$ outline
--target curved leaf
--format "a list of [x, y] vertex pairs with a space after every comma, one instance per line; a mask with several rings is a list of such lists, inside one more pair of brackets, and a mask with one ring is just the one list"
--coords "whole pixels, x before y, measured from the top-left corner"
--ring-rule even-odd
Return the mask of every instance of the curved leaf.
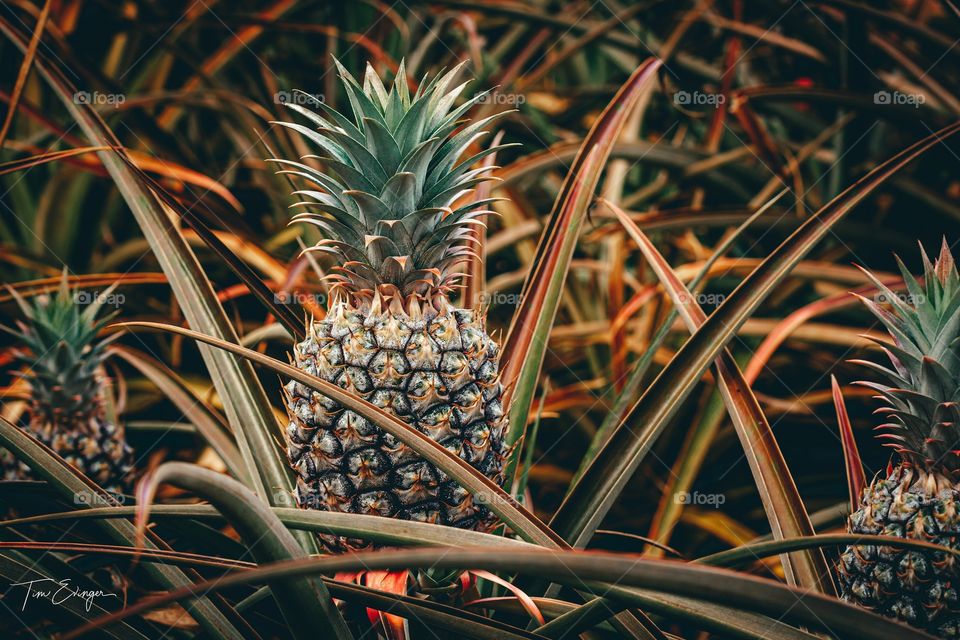
[[[179, 462], [168, 462], [144, 476], [138, 487], [137, 531], [144, 531], [149, 517], [150, 505], [159, 485], [166, 483], [185, 489], [212, 502], [247, 544], [251, 554], [261, 564], [306, 558], [306, 554], [265, 502], [237, 481], [224, 475], [196, 465]], [[346, 624], [322, 582], [307, 577], [291, 580], [280, 580], [270, 583], [275, 599], [289, 629], [296, 639], [311, 640], [319, 633], [324, 637], [343, 639], [352, 638]]]
[[[927, 634], [842, 601], [769, 580], [717, 568], [666, 560], [648, 560], [637, 556], [594, 552], [542, 550], [530, 551], [476, 548], [454, 550], [426, 548], [415, 550], [387, 550], [308, 559], [273, 565], [223, 577], [201, 586], [214, 592], [239, 585], [267, 582], [290, 577], [342, 571], [430, 568], [447, 569], [479, 568], [494, 571], [530, 573], [582, 589], [587, 585], [616, 599], [635, 605], [632, 597], [620, 591], [604, 591], [609, 585], [615, 584], [686, 596], [765, 614], [837, 637], [861, 640], [885, 640], [894, 638], [931, 640]], [[120, 612], [104, 617], [103, 622], [120, 620], [163, 604], [193, 597], [194, 590], [185, 589], [132, 605]], [[87, 629], [89, 625], [64, 636], [64, 640], [74, 638]]]
[[[442, 545], [459, 546], [502, 546], [508, 548], [528, 548], [536, 546], [529, 543], [497, 535], [427, 523], [387, 518], [371, 515], [355, 514], [284, 507], [271, 507], [274, 514], [286, 527], [327, 534], [360, 538], [384, 545], [403, 546]], [[47, 514], [0, 521], [0, 528], [41, 524], [55, 521], [100, 518], [130, 518], [136, 515], [136, 506], [119, 506]], [[159, 504], [151, 506], [150, 515], [157, 517], [222, 521], [224, 516], [211, 505], [175, 505]]]
[[721, 567], [728, 567], [757, 560], [784, 552], [807, 548], [849, 545], [883, 546], [933, 552], [960, 557], [960, 550], [920, 540], [880, 535], [846, 534], [822, 534], [801, 538], [793, 538], [776, 541], [755, 542], [697, 559], [695, 562]]

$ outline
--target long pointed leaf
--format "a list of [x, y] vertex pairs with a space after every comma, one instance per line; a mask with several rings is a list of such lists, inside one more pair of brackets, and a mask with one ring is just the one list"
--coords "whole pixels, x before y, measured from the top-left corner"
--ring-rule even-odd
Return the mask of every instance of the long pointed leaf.
[[711, 363], [720, 353], [739, 328], [800, 260], [855, 206], [909, 162], [960, 130], [960, 123], [955, 123], [916, 143], [877, 167], [809, 218], [748, 276], [681, 348], [634, 406], [581, 477], [552, 520], [554, 530], [575, 546], [582, 546], [591, 536], [629, 480], [647, 452]]
[[[775, 539], [813, 535], [814, 531], [803, 503], [768, 421], [732, 355], [728, 350], [723, 350], [715, 363], [719, 390], [740, 440], [756, 484]], [[607, 207], [614, 213], [637, 244], [649, 264], [672, 299], [675, 306], [691, 332], [697, 331], [706, 321], [706, 316], [696, 300], [653, 244], [622, 209], [611, 202], [606, 202]], [[830, 569], [822, 553], [818, 549], [782, 557], [787, 579], [793, 584], [835, 595]]]
[[776, 541], [755, 542], [697, 559], [695, 562], [717, 566], [728, 567], [751, 562], [787, 551], [809, 548], [852, 545], [887, 546], [947, 555], [960, 558], [960, 550], [917, 539], [878, 535], [852, 534], [823, 534], [801, 538], [793, 538]]
[[[455, 546], [503, 546], [507, 548], [529, 548], [535, 545], [516, 539], [464, 529], [426, 523], [386, 518], [378, 516], [303, 509], [291, 507], [270, 507], [273, 512], [285, 526], [290, 528], [373, 541], [383, 545], [400, 546], [444, 545]], [[99, 507], [82, 510], [47, 514], [0, 521], [0, 528], [35, 525], [64, 520], [132, 518], [137, 514], [137, 506], [119, 506], [110, 508]], [[211, 505], [183, 505], [157, 504], [150, 507], [150, 516], [178, 519], [188, 518], [221, 522], [225, 517]]]
[[860, 505], [860, 499], [867, 484], [865, 473], [849, 417], [846, 408], [841, 388], [835, 376], [831, 376], [831, 390], [837, 416], [844, 456], [847, 482], [851, 508], [851, 513], [856, 511]]
[[659, 60], [651, 58], [643, 62], [620, 89], [593, 126], [581, 146], [564, 182], [535, 255], [530, 273], [522, 292], [522, 303], [512, 319], [510, 330], [503, 346], [502, 379], [510, 394], [510, 431], [508, 442], [512, 445], [524, 432], [527, 417], [546, 350], [549, 331], [554, 321], [578, 236], [605, 163], [630, 113], [648, 88], [660, 66]]

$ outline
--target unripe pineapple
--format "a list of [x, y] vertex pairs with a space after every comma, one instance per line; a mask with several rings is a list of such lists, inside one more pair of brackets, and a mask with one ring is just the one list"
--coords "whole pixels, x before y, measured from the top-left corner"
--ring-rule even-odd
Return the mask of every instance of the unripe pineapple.
[[[861, 361], [886, 379], [886, 384], [863, 383], [876, 390], [885, 404], [878, 412], [886, 416], [883, 436], [896, 453], [892, 465], [864, 491], [859, 508], [848, 520], [849, 533], [887, 535], [927, 541], [955, 549], [960, 548], [960, 526], [958, 474], [960, 470], [960, 305], [960, 276], [945, 241], [939, 257], [933, 265], [924, 253], [925, 282], [922, 288], [900, 263], [909, 295], [904, 299], [873, 280], [892, 307], [889, 311], [871, 301], [863, 300], [890, 333], [894, 343], [882, 343], [892, 367]], [[839, 575], [844, 598], [944, 638], [960, 638], [960, 566], [952, 555], [869, 545], [849, 546], [841, 556]]]
[[[295, 104], [287, 105], [310, 120], [317, 128], [282, 122], [317, 145], [326, 173], [299, 162], [279, 160], [287, 172], [303, 177], [312, 187], [296, 193], [310, 199], [295, 219], [316, 225], [326, 237], [314, 248], [336, 257], [325, 319], [309, 323], [307, 338], [294, 346], [295, 366], [353, 392], [394, 415], [447, 448], [498, 484], [503, 482], [506, 428], [498, 370], [498, 346], [485, 332], [484, 318], [475, 311], [454, 307], [448, 298], [458, 281], [457, 267], [471, 255], [472, 226], [480, 224], [490, 199], [457, 205], [493, 168], [470, 169], [478, 159], [496, 150], [492, 148], [460, 161], [464, 151], [486, 133], [480, 129], [494, 117], [465, 125], [458, 119], [485, 94], [480, 94], [455, 109], [452, 105], [466, 84], [448, 89], [461, 67], [422, 83], [411, 96], [402, 64], [389, 91], [369, 66], [362, 86], [337, 63], [353, 113], [352, 120], [318, 101], [318, 113]], [[298, 474], [296, 496], [300, 507], [401, 518], [486, 531], [494, 525], [493, 514], [441, 471], [393, 437], [355, 413], [292, 380], [285, 387], [289, 423], [286, 434], [289, 462]], [[326, 536], [323, 542], [334, 551], [369, 547], [364, 541]]]
[[[103, 364], [111, 338], [99, 339], [98, 334], [110, 318], [96, 319], [101, 306], [99, 301], [82, 308], [74, 300], [64, 277], [57, 296], [40, 296], [32, 305], [16, 297], [26, 320], [17, 323], [17, 329], [4, 328], [18, 340], [18, 346], [13, 354], [28, 368], [23, 376], [31, 387], [25, 429], [103, 488], [114, 493], [128, 492], [132, 483], [133, 453], [126, 441], [123, 428], [110, 420], [105, 409], [105, 379]], [[28, 467], [15, 459], [8, 451], [2, 450], [0, 466], [4, 480], [32, 478]]]

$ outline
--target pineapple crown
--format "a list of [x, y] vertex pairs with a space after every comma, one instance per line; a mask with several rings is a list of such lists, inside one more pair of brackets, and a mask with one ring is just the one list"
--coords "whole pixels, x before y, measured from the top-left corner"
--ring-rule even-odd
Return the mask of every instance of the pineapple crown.
[[472, 256], [473, 225], [484, 225], [480, 218], [489, 213], [488, 206], [496, 198], [478, 199], [460, 205], [461, 198], [487, 179], [493, 166], [470, 169], [478, 160], [510, 145], [496, 145], [460, 160], [466, 149], [488, 133], [481, 128], [504, 114], [500, 113], [463, 125], [461, 118], [490, 92], [485, 90], [454, 108], [454, 103], [470, 81], [451, 87], [464, 63], [431, 79], [425, 78], [411, 95], [403, 61], [388, 89], [368, 63], [362, 86], [334, 59], [354, 117], [348, 118], [325, 103], [307, 95], [318, 111], [288, 102], [286, 106], [307, 118], [316, 128], [290, 122], [277, 123], [300, 133], [317, 146], [322, 154], [301, 157], [320, 161], [327, 171], [321, 171], [299, 161], [271, 159], [283, 167], [280, 173], [297, 175], [312, 186], [293, 194], [309, 199], [291, 206], [307, 209], [292, 220], [316, 225], [326, 237], [310, 249], [331, 253], [339, 262], [329, 277], [350, 301], [372, 300], [378, 294], [403, 301], [427, 300], [446, 295], [457, 282], [456, 266]]
[[[960, 468], [960, 339], [960, 278], [955, 261], [944, 238], [939, 257], [932, 263], [921, 246], [924, 274], [921, 284], [907, 269], [901, 260], [896, 258], [906, 286], [906, 295], [894, 293], [869, 272], [864, 271], [880, 293], [877, 301], [860, 298], [886, 328], [894, 342], [878, 341], [888, 357], [892, 368], [866, 361], [854, 361], [876, 371], [885, 379], [885, 383], [859, 382], [877, 391], [886, 405], [877, 410], [889, 421], [877, 428], [886, 431], [880, 436], [901, 455], [904, 461], [925, 470], [953, 476]], [[878, 302], [890, 303], [889, 309], [882, 307]]]
[[118, 335], [98, 340], [98, 334], [113, 315], [96, 319], [105, 296], [98, 296], [96, 301], [82, 309], [72, 295], [64, 272], [57, 294], [40, 296], [30, 303], [14, 291], [10, 290], [25, 317], [25, 321], [18, 321], [15, 328], [0, 326], [4, 330], [12, 335], [26, 350], [16, 348], [13, 352], [16, 360], [26, 365], [28, 369], [22, 376], [31, 384], [31, 411], [36, 416], [52, 422], [86, 416], [101, 410], [100, 389], [98, 373], [107, 355], [107, 348]]

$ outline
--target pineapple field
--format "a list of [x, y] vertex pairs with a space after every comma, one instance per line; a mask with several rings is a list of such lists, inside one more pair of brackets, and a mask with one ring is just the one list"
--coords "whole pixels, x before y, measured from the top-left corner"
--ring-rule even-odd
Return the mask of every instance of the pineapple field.
[[13, 639], [358, 640], [504, 639], [665, 640], [960, 639], [960, 137], [960, 5], [950, 0], [682, 0], [415, 0], [305, 1], [8, 0], [0, 6], [0, 636]]

